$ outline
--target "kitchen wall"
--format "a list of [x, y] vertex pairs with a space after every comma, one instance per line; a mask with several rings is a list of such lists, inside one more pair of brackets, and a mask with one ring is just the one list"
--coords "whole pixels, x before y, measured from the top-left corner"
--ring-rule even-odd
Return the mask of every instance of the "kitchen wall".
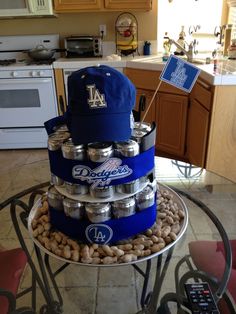
[[[46, 34], [59, 33], [62, 39], [67, 35], [88, 34], [98, 35], [99, 24], [107, 24], [107, 35], [103, 40], [110, 41], [115, 41], [115, 23], [117, 16], [122, 12], [105, 12], [101, 13], [97, 12], [90, 12], [88, 13], [64, 14], [59, 14], [57, 18], [44, 18], [24, 19], [0, 20], [0, 35], [16, 35], [39, 34]], [[136, 17], [138, 21], [138, 38], [140, 41], [149, 40], [156, 40], [157, 36], [157, 8], [156, 1], [153, 1], [153, 7], [151, 11], [147, 12], [132, 12]]]

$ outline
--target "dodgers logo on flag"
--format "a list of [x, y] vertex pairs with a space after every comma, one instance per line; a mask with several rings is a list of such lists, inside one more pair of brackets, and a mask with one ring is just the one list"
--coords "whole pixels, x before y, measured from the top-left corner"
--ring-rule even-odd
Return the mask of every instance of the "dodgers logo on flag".
[[200, 73], [200, 69], [193, 65], [173, 55], [171, 55], [168, 60], [161, 74], [160, 79], [161, 80], [180, 89], [184, 90], [184, 91], [189, 93], [192, 89], [196, 80]]

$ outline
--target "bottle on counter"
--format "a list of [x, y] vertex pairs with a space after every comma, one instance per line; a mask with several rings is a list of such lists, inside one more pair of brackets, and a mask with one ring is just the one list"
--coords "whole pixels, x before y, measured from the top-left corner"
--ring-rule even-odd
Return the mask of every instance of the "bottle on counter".
[[164, 48], [163, 53], [162, 60], [165, 61], [167, 61], [170, 55], [170, 53], [171, 45], [169, 41], [169, 37], [167, 32], [165, 32], [165, 35], [163, 39], [163, 50]]
[[[185, 49], [185, 37], [186, 35], [184, 31], [184, 26], [181, 26], [181, 30], [179, 34], [179, 37], [177, 41], [178, 44]], [[185, 52], [181, 51], [178, 47], [174, 53], [176, 55], [184, 55], [184, 53]]]

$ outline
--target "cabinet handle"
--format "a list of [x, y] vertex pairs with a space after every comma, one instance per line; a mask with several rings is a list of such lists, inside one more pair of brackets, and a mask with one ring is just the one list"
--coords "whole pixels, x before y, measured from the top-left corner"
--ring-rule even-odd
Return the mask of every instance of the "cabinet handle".
[[63, 115], [65, 113], [64, 100], [62, 95], [60, 95], [59, 98], [59, 106], [62, 113]]
[[197, 83], [203, 87], [209, 90], [210, 90], [210, 86], [206, 83], [200, 80], [198, 80]]

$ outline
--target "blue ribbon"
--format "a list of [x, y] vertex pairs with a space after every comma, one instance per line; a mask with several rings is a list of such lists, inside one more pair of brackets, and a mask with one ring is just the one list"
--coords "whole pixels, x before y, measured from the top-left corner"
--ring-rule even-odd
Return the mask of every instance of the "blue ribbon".
[[117, 219], [112, 219], [102, 223], [94, 224], [87, 220], [77, 220], [65, 215], [64, 211], [59, 211], [49, 206], [50, 220], [53, 227], [62, 232], [68, 236], [72, 238], [83, 242], [84, 243], [96, 243], [98, 244], [115, 243], [120, 240], [128, 238], [144, 231], [149, 228], [155, 223], [156, 219], [157, 211], [157, 207], [156, 203], [150, 207], [135, 214], [130, 216]]
[[[154, 167], [154, 161], [155, 147], [151, 147], [148, 151], [143, 152], [138, 155], [133, 157], [123, 158], [119, 157], [122, 161], [121, 167], [124, 166], [128, 166], [128, 168], [132, 170], [132, 173], [125, 177], [121, 178], [117, 178], [113, 179], [110, 183], [105, 185], [114, 185], [123, 184], [135, 180], [148, 174]], [[56, 151], [48, 151], [49, 155], [50, 167], [51, 172], [55, 175], [67, 182], [75, 183], [83, 185], [90, 185], [85, 181], [83, 181], [77, 178], [77, 179], [72, 176], [72, 170], [74, 166], [81, 165], [85, 167], [89, 167], [90, 169], [94, 169], [102, 163], [98, 163], [89, 161], [84, 161], [72, 160], [64, 158], [60, 149]]]

